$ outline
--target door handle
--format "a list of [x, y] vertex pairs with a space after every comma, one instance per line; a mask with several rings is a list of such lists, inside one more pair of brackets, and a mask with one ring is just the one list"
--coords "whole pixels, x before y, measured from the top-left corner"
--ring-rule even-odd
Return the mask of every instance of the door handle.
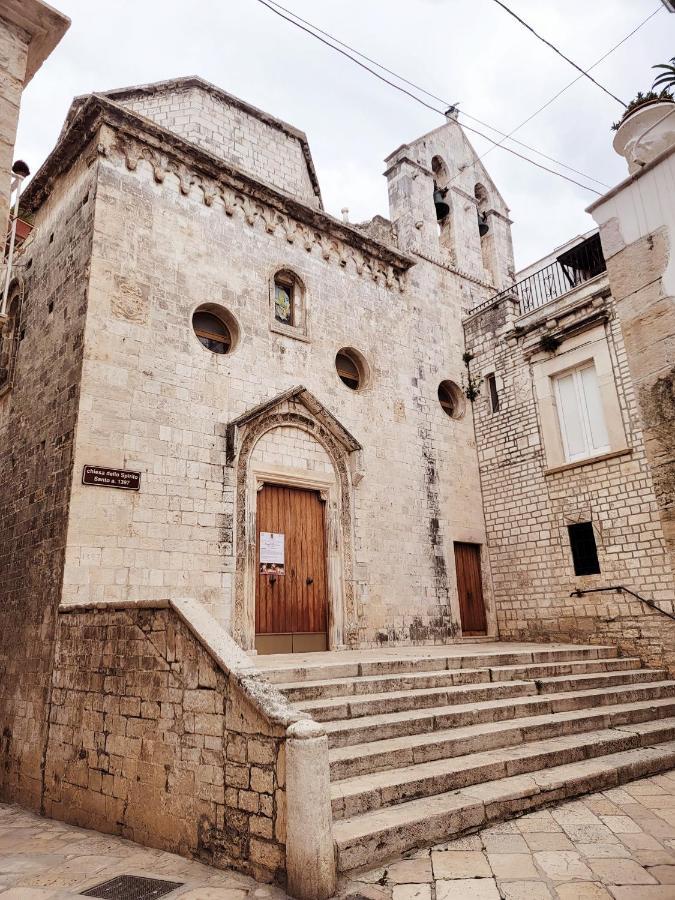
[[313, 584], [314, 580], [313, 577], [307, 577], [306, 582], [306, 583], [308, 586]]
[[272, 585], [275, 584], [276, 580], [276, 576], [272, 575], [269, 579], [269, 583]]

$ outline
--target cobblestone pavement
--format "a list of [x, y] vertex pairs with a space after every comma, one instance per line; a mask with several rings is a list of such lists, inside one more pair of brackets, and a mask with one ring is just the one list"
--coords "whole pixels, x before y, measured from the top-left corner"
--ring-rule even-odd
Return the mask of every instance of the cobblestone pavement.
[[[340, 886], [340, 897], [370, 900], [675, 900], [675, 769], [668, 774], [642, 780], [485, 829], [478, 834], [409, 854], [393, 864], [354, 876]], [[163, 851], [144, 848], [120, 838], [107, 836], [43, 818], [13, 806], [0, 805], [0, 900], [65, 900], [120, 874], [133, 874], [183, 883], [167, 897], [185, 900], [283, 900], [287, 896], [277, 887], [259, 884], [237, 873], [220, 871]]]

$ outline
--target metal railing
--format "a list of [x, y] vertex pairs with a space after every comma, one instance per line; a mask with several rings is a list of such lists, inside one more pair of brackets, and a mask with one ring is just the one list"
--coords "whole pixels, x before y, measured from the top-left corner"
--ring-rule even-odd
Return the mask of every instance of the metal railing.
[[600, 242], [599, 235], [595, 235], [560, 254], [554, 262], [497, 294], [482, 306], [505, 297], [512, 297], [518, 299], [520, 306], [520, 314], [526, 313], [556, 299], [595, 277], [607, 269]]
[[646, 605], [670, 619], [675, 620], [675, 614], [662, 609], [653, 601], [645, 598], [628, 588], [622, 585], [616, 585], [601, 588], [589, 589], [578, 589], [571, 592], [570, 597], [576, 596], [580, 597], [585, 594], [599, 592], [604, 592], [627, 593], [639, 600]]

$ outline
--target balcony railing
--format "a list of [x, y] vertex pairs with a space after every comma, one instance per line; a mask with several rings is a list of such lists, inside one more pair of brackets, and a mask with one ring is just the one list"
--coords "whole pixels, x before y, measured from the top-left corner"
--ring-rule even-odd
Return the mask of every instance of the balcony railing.
[[561, 253], [554, 262], [513, 285], [491, 298], [482, 305], [486, 306], [503, 297], [512, 297], [518, 299], [520, 306], [520, 314], [525, 314], [571, 291], [605, 271], [606, 267], [599, 236], [595, 234], [583, 242]]

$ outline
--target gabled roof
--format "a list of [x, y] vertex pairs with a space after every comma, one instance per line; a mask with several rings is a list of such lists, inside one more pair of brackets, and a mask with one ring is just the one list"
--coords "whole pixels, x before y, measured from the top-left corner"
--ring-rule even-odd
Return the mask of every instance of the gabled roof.
[[291, 399], [302, 404], [333, 436], [349, 453], [361, 450], [362, 446], [329, 410], [309, 391], [303, 385], [298, 385], [252, 408], [227, 424], [226, 435], [226, 459], [229, 466], [233, 463], [237, 450], [237, 431]]

